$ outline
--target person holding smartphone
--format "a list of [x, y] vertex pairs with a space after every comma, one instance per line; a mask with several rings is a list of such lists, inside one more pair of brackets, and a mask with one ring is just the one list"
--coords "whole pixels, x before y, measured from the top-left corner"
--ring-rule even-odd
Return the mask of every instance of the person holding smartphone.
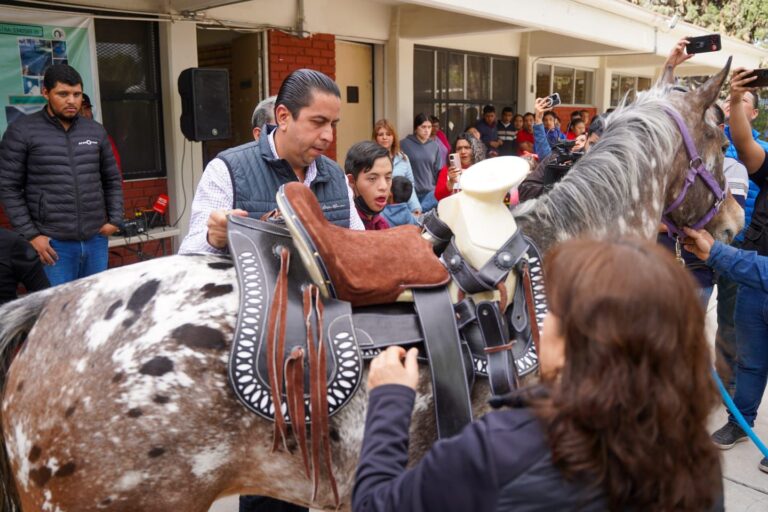
[[454, 145], [454, 152], [449, 155], [449, 164], [441, 169], [437, 181], [435, 191], [435, 197], [438, 201], [450, 195], [459, 190], [459, 180], [463, 170], [480, 161], [485, 159], [485, 149], [482, 143], [467, 132], [465, 132], [458, 137]]

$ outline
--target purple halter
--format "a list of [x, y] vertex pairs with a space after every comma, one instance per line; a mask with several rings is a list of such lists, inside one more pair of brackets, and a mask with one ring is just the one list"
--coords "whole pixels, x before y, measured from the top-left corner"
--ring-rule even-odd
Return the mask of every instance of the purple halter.
[[676, 123], [683, 140], [690, 161], [689, 168], [684, 184], [678, 196], [664, 211], [661, 219], [667, 228], [669, 236], [675, 238], [685, 237], [684, 231], [669, 218], [668, 214], [676, 209], [683, 201], [690, 187], [698, 175], [710, 189], [715, 197], [714, 204], [700, 220], [691, 226], [692, 229], [700, 229], [710, 221], [718, 211], [725, 197], [725, 193], [715, 179], [711, 171], [705, 167], [701, 158], [698, 153], [688, 130], [680, 114], [674, 110], [666, 107], [664, 109], [667, 113]]

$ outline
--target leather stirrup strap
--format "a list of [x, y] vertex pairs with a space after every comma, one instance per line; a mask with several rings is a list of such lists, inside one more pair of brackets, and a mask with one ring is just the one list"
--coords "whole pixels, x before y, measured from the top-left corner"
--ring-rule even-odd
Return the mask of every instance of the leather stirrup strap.
[[317, 322], [318, 363], [319, 371], [318, 381], [316, 383], [319, 396], [320, 410], [318, 412], [321, 429], [321, 437], [323, 444], [323, 454], [325, 462], [325, 467], [333, 495], [335, 507], [338, 509], [340, 501], [336, 480], [333, 472], [330, 440], [329, 409], [327, 397], [328, 392], [326, 379], [327, 357], [327, 349], [323, 341], [324, 315], [324, 308], [318, 287], [313, 286], [314, 294], [314, 300]]
[[294, 347], [285, 364], [286, 395], [288, 412], [294, 435], [297, 440], [304, 464], [306, 477], [310, 478], [310, 471], [306, 431], [306, 425], [304, 401], [304, 349], [300, 347]]
[[516, 366], [512, 351], [514, 343], [509, 338], [509, 331], [499, 306], [495, 302], [484, 301], [477, 304], [476, 310], [477, 320], [483, 340], [488, 364], [487, 371], [491, 390], [493, 395], [506, 395], [519, 386]]
[[282, 405], [281, 401], [283, 378], [283, 361], [285, 336], [287, 304], [287, 277], [290, 260], [290, 252], [283, 246], [280, 250], [280, 269], [275, 287], [273, 299], [269, 311], [267, 331], [267, 370], [274, 409], [274, 416], [275, 420], [272, 451], [277, 451], [281, 441], [287, 451], [286, 423], [282, 411]]
[[442, 258], [449, 272], [458, 286], [466, 293], [475, 293], [492, 290], [506, 278], [508, 274], [525, 255], [529, 245], [519, 229], [494, 254], [479, 270], [474, 269], [464, 258], [455, 243], [455, 239], [450, 242], [443, 253]]
[[469, 388], [463, 373], [464, 361], [452, 305], [446, 288], [434, 288], [430, 289], [413, 289], [414, 300], [423, 334], [425, 347], [430, 364], [438, 437], [445, 438], [458, 434], [472, 420], [472, 412]]
[[[310, 285], [305, 288], [303, 293], [305, 321], [307, 333], [307, 342], [310, 377], [310, 414], [312, 426], [311, 431], [311, 450], [313, 489], [312, 499], [316, 500], [320, 482], [321, 472], [321, 457], [325, 458], [325, 465], [337, 509], [340, 502], [336, 481], [332, 470], [328, 410], [326, 372], [327, 357], [322, 337], [323, 329], [323, 305], [321, 301], [319, 289], [314, 285]], [[313, 332], [312, 317], [314, 313], [315, 319], [315, 329]]]
[[522, 266], [523, 287], [525, 294], [525, 299], [529, 320], [532, 337], [533, 337], [536, 354], [539, 354], [540, 333], [536, 313], [534, 299], [534, 295], [530, 273], [529, 266], [526, 261]]

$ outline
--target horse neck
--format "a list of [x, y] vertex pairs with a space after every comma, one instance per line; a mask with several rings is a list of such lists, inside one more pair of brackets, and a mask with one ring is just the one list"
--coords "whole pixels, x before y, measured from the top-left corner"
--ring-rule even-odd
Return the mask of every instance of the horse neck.
[[672, 122], [662, 107], [665, 103], [662, 99], [649, 94], [632, 105], [616, 111], [610, 115], [604, 135], [591, 151], [585, 155], [551, 191], [537, 200], [516, 219], [525, 232], [530, 235], [543, 251], [556, 242], [579, 236], [587, 236], [600, 238], [630, 235], [652, 238], [657, 232], [669, 177], [680, 143], [680, 138]]

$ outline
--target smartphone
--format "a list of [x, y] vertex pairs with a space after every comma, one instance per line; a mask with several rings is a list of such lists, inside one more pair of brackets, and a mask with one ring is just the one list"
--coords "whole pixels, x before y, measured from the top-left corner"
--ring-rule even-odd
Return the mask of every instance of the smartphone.
[[745, 78], [749, 78], [754, 76], [758, 77], [755, 80], [747, 84], [746, 83], [746, 87], [768, 87], [768, 69], [756, 69], [752, 71], [752, 72], [745, 76]]
[[554, 93], [549, 96], [548, 95], [549, 105], [550, 108], [561, 104], [561, 99], [559, 93]]
[[720, 34], [710, 34], [708, 35], [688, 38], [689, 42], [686, 46], [686, 53], [689, 54], [713, 52], [721, 50], [721, 41]]
[[451, 153], [453, 154], [449, 154], [449, 168], [461, 169], [461, 167], [460, 158], [458, 153]]

